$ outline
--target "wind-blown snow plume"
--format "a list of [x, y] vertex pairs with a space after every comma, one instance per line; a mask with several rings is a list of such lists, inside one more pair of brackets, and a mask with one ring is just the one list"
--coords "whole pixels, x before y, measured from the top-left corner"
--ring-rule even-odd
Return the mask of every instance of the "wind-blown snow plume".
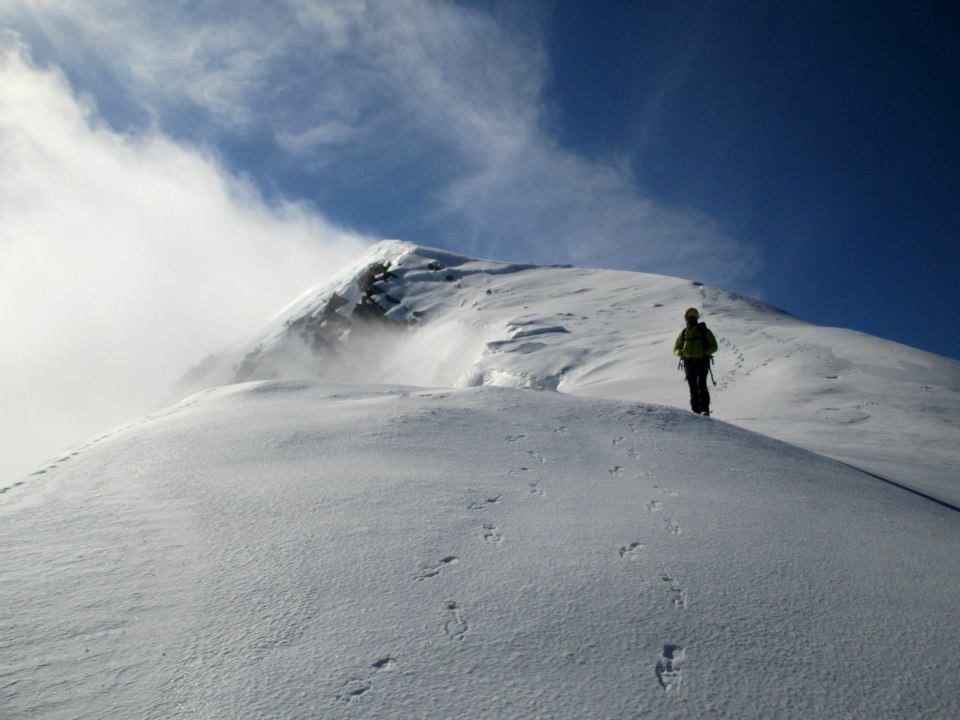
[[230, 174], [211, 156], [152, 132], [137, 138], [116, 133], [100, 122], [93, 100], [76, 95], [59, 71], [33, 66], [21, 44], [7, 34], [0, 57], [0, 339], [3, 450], [0, 473], [23, 472], [50, 453], [166, 401], [170, 385], [198, 356], [220, 348], [268, 317], [302, 287], [315, 283], [357, 253], [368, 240], [336, 227], [305, 206], [291, 204], [267, 205], [247, 182]]

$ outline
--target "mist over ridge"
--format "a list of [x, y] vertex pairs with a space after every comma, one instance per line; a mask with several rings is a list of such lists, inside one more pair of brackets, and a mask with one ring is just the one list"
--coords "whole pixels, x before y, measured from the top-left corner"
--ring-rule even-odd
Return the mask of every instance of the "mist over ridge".
[[24, 474], [63, 449], [177, 399], [170, 392], [177, 378], [196, 358], [226, 345], [264, 321], [301, 288], [327, 276], [371, 242], [371, 238], [339, 228], [302, 203], [268, 204], [246, 179], [231, 174], [215, 156], [153, 132], [141, 137], [124, 135], [105, 126], [90, 98], [79, 95], [57, 69], [35, 66], [20, 43], [0, 42], [0, 343], [0, 394], [2, 398], [0, 478]]

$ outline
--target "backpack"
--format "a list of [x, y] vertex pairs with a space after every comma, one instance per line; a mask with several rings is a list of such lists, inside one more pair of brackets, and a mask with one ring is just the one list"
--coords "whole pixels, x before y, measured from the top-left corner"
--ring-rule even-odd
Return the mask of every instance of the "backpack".
[[699, 352], [690, 352], [689, 355], [693, 357], [705, 357], [712, 356], [713, 352], [717, 352], [715, 347], [710, 353], [705, 352], [709, 342], [708, 337], [709, 330], [704, 322], [700, 322], [692, 328], [684, 328], [684, 348], [690, 347], [692, 351], [695, 345], [699, 345]]

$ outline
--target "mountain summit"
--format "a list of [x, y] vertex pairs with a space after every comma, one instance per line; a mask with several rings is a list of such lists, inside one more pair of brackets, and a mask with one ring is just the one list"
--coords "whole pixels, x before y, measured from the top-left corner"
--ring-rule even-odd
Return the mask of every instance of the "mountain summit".
[[386, 241], [376, 244], [328, 282], [305, 293], [254, 336], [195, 368], [185, 379], [184, 390], [257, 379], [308, 379], [369, 383], [398, 383], [428, 387], [498, 386], [548, 389], [581, 396], [642, 401], [687, 408], [687, 391], [671, 351], [685, 308], [695, 305], [721, 342], [716, 358], [715, 417], [823, 453], [953, 504], [960, 504], [960, 362], [850, 330], [818, 327], [759, 301], [692, 281], [643, 273], [572, 267], [521, 265], [474, 259], [402, 241]]

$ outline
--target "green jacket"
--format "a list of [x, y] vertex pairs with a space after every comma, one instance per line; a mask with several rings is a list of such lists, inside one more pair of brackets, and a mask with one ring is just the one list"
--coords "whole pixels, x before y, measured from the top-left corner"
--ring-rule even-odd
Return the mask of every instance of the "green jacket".
[[684, 328], [677, 337], [674, 347], [674, 355], [681, 358], [700, 358], [712, 356], [718, 349], [716, 338], [702, 321], [695, 326]]

